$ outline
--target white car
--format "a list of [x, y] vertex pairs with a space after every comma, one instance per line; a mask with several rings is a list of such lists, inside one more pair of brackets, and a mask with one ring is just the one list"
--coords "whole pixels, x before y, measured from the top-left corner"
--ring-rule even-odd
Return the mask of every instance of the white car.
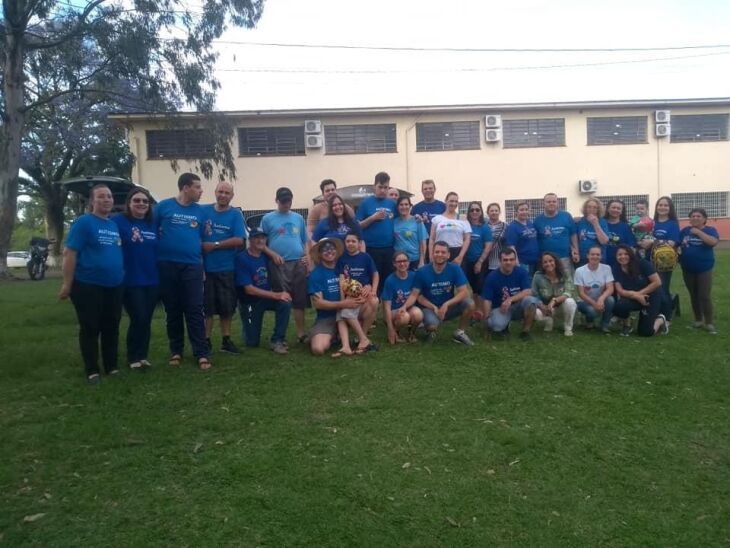
[[26, 251], [10, 251], [7, 255], [7, 264], [8, 268], [25, 268], [30, 257], [30, 253]]

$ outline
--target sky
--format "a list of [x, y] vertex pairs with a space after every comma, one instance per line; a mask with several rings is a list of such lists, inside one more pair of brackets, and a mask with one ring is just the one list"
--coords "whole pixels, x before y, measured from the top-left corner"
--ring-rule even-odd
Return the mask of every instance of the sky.
[[[259, 25], [254, 30], [230, 29], [216, 45], [220, 54], [215, 73], [221, 84], [217, 105], [220, 110], [238, 110], [474, 104], [608, 100], [730, 97], [730, 0], [653, 0], [573, 1], [513, 0], [509, 2], [453, 0], [372, 0], [357, 2], [350, 0], [267, 0]], [[286, 47], [245, 44], [241, 42], [399, 48], [520, 49], [665, 48], [726, 45], [720, 48], [650, 51], [556, 52], [413, 51]]]

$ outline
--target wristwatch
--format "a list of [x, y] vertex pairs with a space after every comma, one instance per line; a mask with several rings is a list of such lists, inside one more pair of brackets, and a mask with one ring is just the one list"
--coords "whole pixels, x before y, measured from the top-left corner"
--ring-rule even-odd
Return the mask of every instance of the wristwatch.
[[220, 247], [220, 241], [215, 241], [214, 243], [214, 247], [216, 248]]

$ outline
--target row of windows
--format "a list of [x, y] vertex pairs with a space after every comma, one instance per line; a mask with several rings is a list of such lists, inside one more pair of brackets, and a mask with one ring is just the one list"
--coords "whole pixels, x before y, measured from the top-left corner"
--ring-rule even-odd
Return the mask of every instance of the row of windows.
[[[327, 154], [397, 153], [396, 136], [396, 124], [360, 124], [356, 125], [324, 125], [325, 146]], [[239, 156], [294, 156], [306, 154], [304, 126], [278, 127], [238, 128]], [[481, 146], [481, 130], [479, 121], [457, 121], [459, 122], [416, 123], [416, 151], [478, 150]], [[213, 150], [213, 142], [210, 133], [203, 129], [186, 130], [147, 130], [147, 152], [149, 158], [179, 158], [210, 157]], [[556, 147], [565, 145], [565, 118], [560, 118], [504, 120], [502, 127], [502, 142], [504, 148]], [[648, 116], [621, 116], [617, 117], [587, 117], [587, 144], [592, 146], [636, 144], [648, 143]], [[671, 143], [722, 141], [728, 140], [729, 114], [703, 114], [699, 115], [674, 115], [671, 119]]]

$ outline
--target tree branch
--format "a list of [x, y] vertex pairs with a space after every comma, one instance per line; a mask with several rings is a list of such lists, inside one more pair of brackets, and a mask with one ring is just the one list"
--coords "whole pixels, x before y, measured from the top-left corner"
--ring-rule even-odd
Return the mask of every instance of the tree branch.
[[27, 50], [49, 49], [50, 48], [56, 47], [80, 35], [86, 26], [86, 19], [91, 13], [96, 8], [107, 0], [94, 0], [88, 4], [84, 10], [78, 16], [78, 20], [73, 29], [64, 35], [57, 39], [45, 42], [39, 42], [27, 41], [26, 46]]
[[82, 88], [80, 89], [72, 89], [62, 90], [52, 94], [44, 98], [28, 104], [22, 109], [24, 113], [39, 106], [49, 103], [60, 97], [75, 93], [83, 94], [81, 95], [95, 93], [104, 94], [108, 96], [113, 96], [124, 99], [128, 99], [136, 102], [138, 98], [106, 89], [86, 88]]

